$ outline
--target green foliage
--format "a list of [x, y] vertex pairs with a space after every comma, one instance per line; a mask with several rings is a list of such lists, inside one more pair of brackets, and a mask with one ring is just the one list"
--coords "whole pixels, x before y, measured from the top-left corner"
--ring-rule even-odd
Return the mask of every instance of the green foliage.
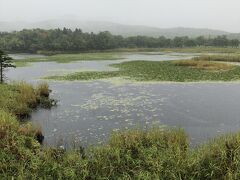
[[210, 62], [196, 61], [192, 61], [188, 60], [186, 65], [186, 61], [164, 61], [160, 62], [142, 61], [136, 61], [126, 62], [119, 64], [111, 65], [119, 68], [119, 71], [95, 72], [79, 72], [71, 74], [60, 76], [52, 76], [46, 77], [46, 79], [63, 80], [87, 80], [117, 77], [129, 78], [133, 80], [140, 81], [163, 81], [184, 82], [207, 81], [233, 81], [240, 80], [240, 66], [236, 66], [227, 64]]
[[15, 66], [11, 64], [11, 62], [12, 58], [10, 57], [1, 50], [0, 51], [0, 83], [3, 83], [4, 79], [4, 70], [7, 68], [11, 67], [15, 67]]
[[105, 50], [120, 48], [170, 48], [174, 47], [178, 48], [187, 47], [208, 46], [223, 47], [234, 47], [234, 48], [239, 46], [239, 40], [235, 39], [231, 40], [227, 39], [226, 36], [220, 36], [213, 38], [206, 38], [201, 36], [196, 38], [182, 37], [175, 37], [174, 39], [170, 39], [162, 36], [157, 38], [150, 37], [146, 36], [134, 36], [125, 38], [121, 36], [113, 35], [107, 31], [96, 34], [92, 33], [85, 33], [78, 29], [73, 31], [70, 29], [64, 28], [62, 29], [57, 29], [49, 30], [37, 29], [27, 30], [25, 29], [21, 31], [8, 33], [4, 32], [0, 33], [0, 49], [12, 52], [31, 52], [35, 53], [39, 51], [46, 52], [46, 51], [59, 52], [82, 52], [100, 50], [100, 51]]

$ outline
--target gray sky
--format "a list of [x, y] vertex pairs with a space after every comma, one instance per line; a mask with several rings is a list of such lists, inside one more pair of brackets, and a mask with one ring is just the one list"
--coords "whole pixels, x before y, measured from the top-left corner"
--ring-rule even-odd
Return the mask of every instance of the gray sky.
[[196, 27], [217, 29], [226, 30], [232, 32], [240, 32], [240, 0], [0, 0], [0, 21], [36, 21], [61, 18], [66, 17], [78, 18], [82, 20], [110, 21], [124, 24], [145, 25], [167, 28], [165, 27]]

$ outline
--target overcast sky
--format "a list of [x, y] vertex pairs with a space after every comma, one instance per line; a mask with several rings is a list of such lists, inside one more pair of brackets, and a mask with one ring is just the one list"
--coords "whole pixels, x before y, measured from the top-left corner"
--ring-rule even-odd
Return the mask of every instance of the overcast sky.
[[166, 28], [167, 27], [196, 27], [218, 29], [234, 32], [240, 32], [240, 0], [0, 0], [0, 21], [36, 21], [61, 18], [66, 17], [78, 18], [84, 20], [108, 21], [126, 24], [143, 25], [153, 26]]

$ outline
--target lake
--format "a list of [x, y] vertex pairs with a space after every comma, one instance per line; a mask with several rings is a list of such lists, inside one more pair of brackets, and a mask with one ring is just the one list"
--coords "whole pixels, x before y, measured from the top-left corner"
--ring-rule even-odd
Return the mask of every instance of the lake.
[[[54, 81], [48, 81], [50, 87], [53, 91], [51, 96], [59, 101], [58, 106], [54, 107], [50, 110], [40, 109], [32, 113], [31, 121], [41, 126], [45, 137], [44, 145], [53, 146], [61, 146], [70, 147], [75, 144], [88, 145], [94, 145], [104, 143], [112, 132], [117, 132], [124, 129], [139, 128], [145, 128], [162, 125], [184, 128], [189, 135], [192, 145], [196, 145], [218, 135], [239, 130], [240, 104], [240, 83], [165, 83], [161, 82], [135, 83], [118, 78], [108, 79], [110, 80], [60, 82]], [[35, 84], [42, 81], [40, 78], [51, 75], [56, 75], [78, 71], [93, 71], [117, 70], [107, 65], [126, 61], [139, 60], [162, 61], [167, 60], [188, 59], [199, 54], [173, 53], [137, 53], [135, 54], [125, 54], [125, 59], [117, 60], [89, 61], [85, 61], [63, 64], [52, 62], [46, 62], [32, 63], [32, 66], [9, 69], [7, 75], [9, 81], [16, 80], [23, 80]], [[24, 57], [34, 57], [34, 55], [22, 54], [13, 55], [15, 59], [20, 59]]]

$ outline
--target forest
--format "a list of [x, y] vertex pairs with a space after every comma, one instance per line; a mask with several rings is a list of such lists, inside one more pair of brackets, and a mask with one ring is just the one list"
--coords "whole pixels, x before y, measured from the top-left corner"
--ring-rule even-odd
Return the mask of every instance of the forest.
[[80, 29], [70, 30], [72, 29], [65, 28], [61, 29], [54, 29], [50, 30], [36, 29], [25, 29], [21, 31], [7, 32], [0, 32], [0, 49], [9, 52], [25, 52], [36, 53], [39, 51], [51, 51], [78, 52], [95, 51], [108, 50], [120, 48], [173, 48], [196, 47], [200, 46], [209, 47], [231, 47], [235, 48], [239, 46], [239, 40], [235, 39], [229, 39], [225, 36], [209, 37], [200, 36], [196, 38], [190, 38], [186, 36], [182, 37], [176, 37], [172, 39], [163, 36], [156, 38], [145, 36], [139, 36], [125, 37], [118, 35], [113, 35], [107, 31], [96, 33], [98, 34], [92, 33], [84, 32]]

